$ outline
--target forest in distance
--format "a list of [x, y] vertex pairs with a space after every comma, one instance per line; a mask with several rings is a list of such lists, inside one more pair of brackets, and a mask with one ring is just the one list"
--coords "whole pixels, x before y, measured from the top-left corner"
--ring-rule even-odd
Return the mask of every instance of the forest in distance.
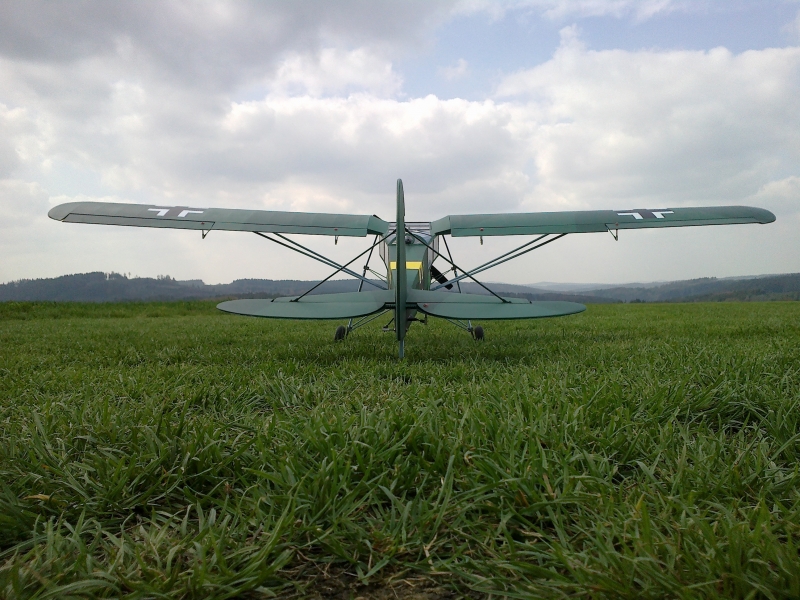
[[[96, 302], [193, 300], [198, 299], [261, 298], [297, 295], [307, 290], [316, 282], [298, 280], [241, 279], [227, 284], [206, 284], [200, 280], [177, 280], [169, 276], [161, 276], [156, 278], [132, 277], [117, 273], [92, 272], [49, 278], [17, 280], [0, 285], [0, 302], [18, 301]], [[800, 300], [800, 273], [737, 278], [719, 278], [711, 277], [679, 281], [647, 284], [640, 283], [592, 288], [568, 289], [541, 288], [534, 286], [492, 283], [491, 287], [503, 295], [526, 298], [533, 301], [551, 300], [568, 301], [592, 304], [642, 302], [692, 302]], [[358, 281], [349, 279], [324, 282], [314, 293], [333, 293], [357, 291]], [[462, 290], [469, 293], [488, 293], [475, 283], [463, 282]]]

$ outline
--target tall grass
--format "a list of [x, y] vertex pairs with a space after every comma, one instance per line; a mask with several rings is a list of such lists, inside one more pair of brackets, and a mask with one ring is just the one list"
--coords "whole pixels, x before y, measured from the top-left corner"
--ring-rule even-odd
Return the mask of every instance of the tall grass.
[[466, 594], [521, 597], [784, 598], [800, 596], [800, 303], [593, 306], [581, 316], [537, 322], [488, 323], [486, 343], [478, 344], [444, 322], [411, 329], [405, 362], [397, 362], [395, 344], [376, 324], [334, 344], [332, 324], [254, 320], [218, 314], [208, 302], [171, 305], [5, 305], [0, 314], [0, 596], [11, 598], [116, 597], [223, 598], [381, 591], [410, 594], [406, 580]]

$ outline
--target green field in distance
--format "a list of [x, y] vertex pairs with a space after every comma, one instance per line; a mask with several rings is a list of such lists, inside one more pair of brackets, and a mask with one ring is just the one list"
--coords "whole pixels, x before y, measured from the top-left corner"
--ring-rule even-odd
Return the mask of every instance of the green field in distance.
[[407, 360], [397, 361], [395, 337], [380, 331], [388, 316], [335, 344], [333, 324], [259, 320], [221, 314], [208, 302], [108, 304], [4, 303], [0, 312], [0, 598], [88, 597], [251, 598], [278, 596], [414, 598], [466, 595], [625, 597], [773, 598], [800, 597], [800, 302], [687, 304], [597, 305], [578, 316], [532, 322], [487, 323], [485, 344], [441, 321], [411, 327], [406, 346]]

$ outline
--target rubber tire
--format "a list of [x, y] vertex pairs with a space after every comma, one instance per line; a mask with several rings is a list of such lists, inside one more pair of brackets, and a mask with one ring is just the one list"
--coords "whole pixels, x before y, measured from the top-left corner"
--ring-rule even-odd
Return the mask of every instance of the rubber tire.
[[341, 325], [339, 326], [338, 326], [335, 332], [334, 340], [336, 341], [340, 341], [344, 340], [347, 334], [347, 329], [345, 326]]
[[481, 326], [477, 326], [473, 328], [473, 336], [476, 341], [482, 341], [485, 339], [484, 334], [484, 330]]

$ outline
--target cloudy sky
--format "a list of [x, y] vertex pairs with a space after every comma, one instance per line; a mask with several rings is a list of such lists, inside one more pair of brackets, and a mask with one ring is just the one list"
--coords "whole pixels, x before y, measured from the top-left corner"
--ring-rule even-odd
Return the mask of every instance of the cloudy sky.
[[[800, 271], [800, 3], [796, 0], [552, 0], [375, 2], [371, 0], [262, 2], [34, 1], [0, 3], [0, 282], [97, 270], [222, 282], [244, 277], [310, 279], [328, 274], [325, 268], [249, 234], [216, 231], [203, 240], [198, 232], [62, 224], [45, 217], [51, 205], [78, 200], [372, 214], [393, 220], [395, 179], [404, 179], [408, 219], [433, 220], [446, 214], [746, 204], [769, 208], [779, 219], [770, 225], [622, 232], [618, 243], [608, 234], [574, 235], [485, 275], [489, 281], [631, 282]], [[472, 266], [527, 240], [519, 238], [453, 240], [459, 263]], [[313, 247], [343, 260], [363, 248], [366, 241], [305, 238]]]

